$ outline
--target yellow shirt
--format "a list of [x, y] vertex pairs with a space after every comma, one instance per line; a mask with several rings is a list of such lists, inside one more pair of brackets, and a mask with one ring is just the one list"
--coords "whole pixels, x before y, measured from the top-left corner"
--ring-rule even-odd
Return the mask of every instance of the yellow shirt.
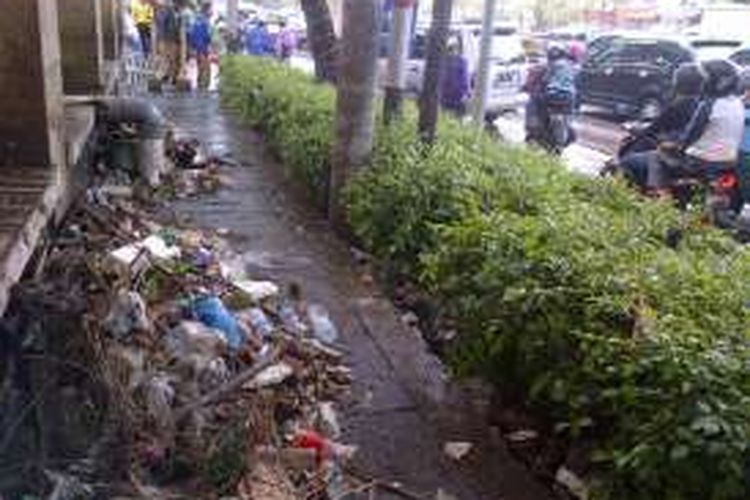
[[154, 17], [154, 10], [151, 5], [146, 3], [142, 0], [133, 0], [131, 11], [134, 21], [137, 25], [148, 24], [148, 25], [152, 24]]

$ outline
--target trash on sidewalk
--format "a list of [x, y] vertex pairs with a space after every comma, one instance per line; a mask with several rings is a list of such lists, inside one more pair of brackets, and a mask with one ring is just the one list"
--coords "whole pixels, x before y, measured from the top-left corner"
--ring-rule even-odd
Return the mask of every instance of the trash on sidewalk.
[[555, 475], [555, 481], [566, 488], [567, 492], [574, 497], [580, 500], [587, 500], [589, 497], [589, 491], [584, 481], [573, 472], [562, 465], [557, 471]]
[[506, 435], [507, 440], [512, 443], [523, 443], [535, 440], [539, 438], [539, 433], [536, 431], [528, 429], [521, 430], [515, 431]]
[[200, 366], [207, 366], [214, 359], [225, 354], [227, 350], [228, 342], [223, 333], [211, 328], [200, 322], [183, 320], [163, 337], [164, 353], [168, 355], [169, 359], [179, 362], [189, 361]]
[[307, 449], [314, 450], [318, 463], [331, 460], [351, 460], [359, 449], [355, 446], [345, 445], [327, 438], [315, 431], [309, 430], [299, 430], [293, 437], [291, 441], [291, 445], [296, 448]]
[[125, 245], [111, 252], [110, 255], [115, 261], [131, 271], [139, 272], [149, 265], [145, 259], [148, 256], [155, 259], [159, 262], [168, 262], [181, 258], [181, 251], [179, 247], [172, 245], [168, 245], [162, 237], [157, 235], [151, 235], [143, 240]]
[[104, 322], [104, 328], [116, 339], [123, 340], [135, 331], [147, 331], [151, 329], [151, 324], [146, 311], [146, 305], [142, 298], [137, 292], [124, 290], [117, 294], [111, 304], [109, 312]]
[[338, 331], [328, 313], [322, 305], [313, 304], [308, 307], [308, 316], [314, 336], [326, 344], [332, 344], [336, 342], [339, 336]]
[[254, 378], [244, 385], [244, 388], [249, 389], [259, 389], [277, 385], [282, 383], [294, 374], [294, 371], [292, 367], [285, 363], [279, 363], [269, 367], [257, 374]]
[[[324, 307], [304, 304], [299, 284], [284, 288], [249, 274], [240, 257], [233, 256], [224, 231], [200, 231], [179, 226], [166, 216], [158, 216], [138, 197], [106, 196], [106, 204], [94, 196], [77, 200], [62, 223], [60, 233], [51, 240], [48, 258], [35, 281], [19, 284], [14, 293], [24, 301], [22, 311], [33, 310], [41, 327], [34, 330], [70, 347], [57, 359], [71, 358], [71, 364], [49, 365], [66, 372], [67, 390], [80, 395], [76, 405], [93, 413], [87, 417], [91, 454], [79, 460], [83, 470], [97, 463], [96, 473], [64, 471], [96, 489], [95, 496], [107, 499], [133, 489], [150, 498], [165, 497], [168, 475], [178, 470], [196, 484], [195, 498], [215, 498], [230, 491], [241, 498], [320, 498], [319, 493], [342, 490], [353, 479], [341, 466], [353, 457], [357, 446], [339, 442], [341, 431], [335, 403], [349, 392], [353, 376], [342, 347], [335, 344], [340, 333]], [[229, 299], [238, 292], [251, 298], [250, 306]], [[54, 345], [41, 339], [39, 345]], [[74, 444], [80, 449], [79, 435]]]
[[232, 281], [233, 285], [246, 294], [247, 294], [252, 301], [258, 304], [266, 300], [277, 298], [280, 292], [279, 286], [272, 282], [266, 281], [240, 280]]
[[233, 315], [228, 311], [223, 303], [218, 297], [212, 296], [196, 298], [191, 305], [191, 313], [200, 321], [206, 325], [217, 330], [222, 331], [230, 348], [235, 349], [239, 349], [244, 342], [245, 338], [239, 324]]
[[456, 461], [460, 461], [466, 457], [469, 454], [473, 447], [473, 444], [469, 442], [446, 442], [444, 445], [444, 453], [450, 458]]
[[318, 426], [326, 435], [334, 439], [338, 439], [341, 434], [341, 428], [336, 411], [332, 402], [320, 402], [317, 409]]

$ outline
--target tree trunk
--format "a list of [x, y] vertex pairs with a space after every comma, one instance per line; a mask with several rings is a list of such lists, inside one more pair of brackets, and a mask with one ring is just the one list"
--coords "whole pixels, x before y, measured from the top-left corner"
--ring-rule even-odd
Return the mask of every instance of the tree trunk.
[[427, 54], [422, 89], [419, 102], [419, 133], [423, 142], [430, 145], [434, 142], [438, 117], [438, 112], [440, 96], [440, 85], [443, 63], [450, 26], [453, 0], [434, 0], [432, 22], [428, 41]]
[[345, 208], [342, 203], [342, 193], [350, 178], [357, 170], [365, 166], [369, 160], [373, 145], [378, 54], [379, 18], [379, 0], [345, 0], [343, 7], [343, 17], [340, 70], [338, 84], [336, 130], [336, 141], [334, 147], [330, 177], [328, 206], [330, 218], [338, 229], [343, 229], [346, 223]]
[[337, 76], [337, 65], [338, 53], [337, 42], [330, 10], [327, 0], [301, 0], [301, 6], [306, 20], [308, 41], [315, 64], [316, 77], [320, 80], [335, 83]]
[[384, 120], [387, 125], [401, 117], [406, 73], [406, 65], [409, 54], [409, 45], [414, 4], [414, 0], [396, 0], [392, 14], [393, 18], [390, 37], [386, 87], [384, 105]]

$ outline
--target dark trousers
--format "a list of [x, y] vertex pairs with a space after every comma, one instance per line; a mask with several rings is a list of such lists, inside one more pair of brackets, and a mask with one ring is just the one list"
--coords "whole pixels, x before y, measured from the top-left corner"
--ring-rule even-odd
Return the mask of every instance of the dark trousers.
[[137, 27], [144, 55], [147, 56], [151, 54], [151, 26], [148, 24], [138, 24]]
[[633, 153], [626, 156], [620, 160], [620, 165], [627, 179], [642, 188], [646, 188], [647, 186], [649, 171], [649, 165], [653, 164], [657, 159], [655, 150], [645, 152]]

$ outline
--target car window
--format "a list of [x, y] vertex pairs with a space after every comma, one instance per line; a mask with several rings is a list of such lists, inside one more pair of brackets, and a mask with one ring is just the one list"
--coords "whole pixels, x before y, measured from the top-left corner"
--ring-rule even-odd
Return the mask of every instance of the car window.
[[416, 33], [412, 41], [410, 51], [410, 59], [425, 59], [426, 55], [427, 41], [427, 33]]
[[492, 58], [498, 60], [505, 61], [516, 60], [524, 54], [522, 39], [516, 36], [494, 36], [492, 43]]
[[676, 66], [693, 60], [693, 57], [689, 51], [676, 43], [668, 42], [662, 42], [658, 46], [656, 55], [654, 53], [654, 60], [658, 65]]
[[709, 39], [698, 39], [692, 41], [690, 44], [694, 50], [699, 60], [724, 59], [729, 58], [733, 51], [739, 48], [742, 42], [735, 40]]
[[608, 49], [604, 50], [597, 57], [599, 63], [620, 65], [627, 64], [648, 64], [663, 68], [668, 68], [690, 60], [689, 52], [675, 44], [656, 41], [633, 41], [615, 40]]
[[[428, 42], [428, 32], [420, 32], [416, 32], [412, 40], [410, 50], [410, 59], [426, 59], [426, 54]], [[458, 43], [459, 48], [463, 51], [463, 45], [460, 32], [454, 30], [449, 33], [448, 42], [449, 43], [453, 42]]]
[[730, 60], [739, 65], [744, 67], [746, 66], [750, 66], [750, 49], [746, 49], [737, 52], [730, 57]]

